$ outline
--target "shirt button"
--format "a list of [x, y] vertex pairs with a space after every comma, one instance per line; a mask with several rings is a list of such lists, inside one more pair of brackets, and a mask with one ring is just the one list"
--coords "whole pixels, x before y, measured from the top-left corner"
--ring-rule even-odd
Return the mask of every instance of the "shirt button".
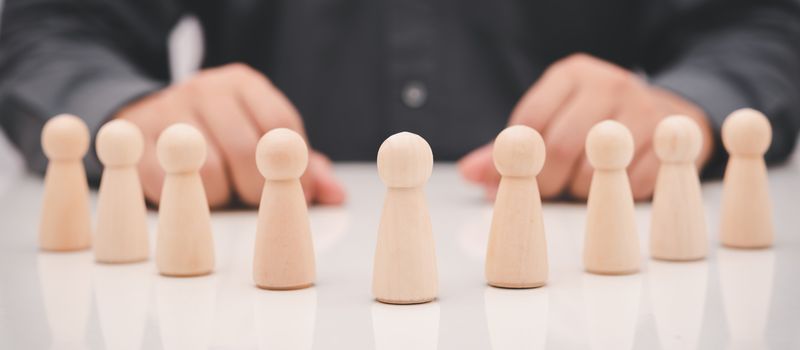
[[407, 107], [412, 108], [418, 108], [422, 107], [425, 103], [427, 99], [427, 90], [426, 86], [422, 82], [416, 81], [411, 81], [406, 84], [403, 88], [401, 97], [403, 102]]

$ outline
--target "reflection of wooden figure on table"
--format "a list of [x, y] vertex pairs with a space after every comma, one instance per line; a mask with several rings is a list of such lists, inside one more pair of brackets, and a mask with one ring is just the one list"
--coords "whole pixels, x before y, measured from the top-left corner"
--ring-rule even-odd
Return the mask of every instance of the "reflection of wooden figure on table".
[[[252, 281], [253, 271], [253, 261], [242, 257], [252, 257], [255, 235], [235, 234], [226, 234], [225, 238], [215, 241], [216, 270], [226, 272], [217, 274], [216, 304], [225, 306], [216, 309], [211, 326], [215, 331], [210, 344], [211, 349], [221, 348], [232, 349], [251, 349], [256, 347], [256, 335], [253, 320], [254, 316], [253, 299], [254, 295], [265, 291], [255, 288], [247, 288], [246, 281]], [[216, 217], [214, 221], [214, 227], [224, 232], [241, 233], [252, 231], [257, 221], [250, 212], [245, 211]]]
[[143, 136], [137, 126], [125, 120], [114, 120], [101, 127], [97, 135], [96, 146], [98, 158], [105, 165], [98, 194], [97, 211], [97, 224], [94, 248], [96, 261], [106, 263], [125, 263], [146, 260], [149, 255], [149, 248], [145, 201], [136, 166], [142, 154], [144, 146]]
[[588, 160], [595, 170], [592, 177], [587, 207], [586, 235], [584, 245], [584, 264], [586, 271], [599, 274], [629, 274], [638, 272], [641, 258], [638, 236], [636, 232], [634, 205], [626, 168], [632, 160], [634, 152], [633, 138], [629, 130], [621, 123], [611, 120], [606, 120], [595, 125], [590, 131], [586, 140], [586, 153]]
[[642, 275], [638, 274], [623, 276], [606, 276], [591, 274], [583, 274], [583, 294], [586, 305], [589, 333], [590, 349], [605, 349], [624, 350], [633, 348], [639, 311], [639, 307], [641, 295]]
[[105, 343], [107, 349], [133, 350], [142, 348], [153, 275], [151, 264], [140, 263], [121, 266], [116, 266], [104, 264], [95, 264], [93, 278], [95, 301], [98, 313], [98, 318]]
[[261, 291], [254, 293], [255, 303], [255, 323], [258, 342], [258, 347], [265, 350], [280, 349], [309, 350], [313, 347], [317, 302], [317, 292], [315, 288], [306, 288], [306, 289], [288, 292], [284, 291]]
[[542, 206], [536, 176], [543, 167], [545, 160], [545, 151], [544, 142], [538, 132], [526, 126], [516, 125], [507, 128], [498, 135], [494, 143], [493, 156], [496, 168], [502, 176], [499, 185], [494, 207], [492, 223], [486, 258], [485, 273], [489, 284], [496, 287], [513, 288], [527, 288], [540, 287], [546, 283], [548, 275], [547, 247], [542, 216]]
[[775, 255], [774, 250], [743, 250], [723, 248], [718, 248], [717, 255], [719, 278], [723, 305], [728, 326], [728, 333], [730, 337], [729, 349], [736, 350], [743, 349], [768, 349], [765, 340], [765, 334], [770, 308], [773, 286]]
[[722, 139], [726, 149], [730, 156], [724, 175], [721, 215], [720, 240], [723, 245], [736, 248], [763, 248], [771, 246], [773, 242], [773, 234], [772, 211], [768, 185], [767, 171], [763, 156], [769, 147], [772, 135], [771, 127], [767, 118], [759, 112], [751, 109], [742, 109], [734, 112], [724, 122], [722, 128]]
[[266, 289], [285, 290], [306, 288], [314, 284], [315, 276], [315, 258], [305, 197], [299, 178], [306, 169], [308, 161], [308, 149], [302, 137], [291, 129], [279, 128], [268, 132], [257, 142], [256, 161], [259, 170], [265, 179], [259, 210], [254, 259], [253, 277], [257, 286]]
[[175, 124], [164, 130], [157, 141], [157, 156], [166, 173], [159, 206], [158, 233], [156, 255], [156, 263], [161, 274], [169, 276], [197, 276], [211, 273], [214, 267], [214, 250], [209, 208], [199, 171], [206, 159], [206, 143], [202, 134], [195, 128], [187, 124]]
[[683, 261], [702, 259], [707, 255], [708, 240], [699, 179], [695, 163], [703, 142], [700, 129], [692, 119], [684, 116], [671, 116], [660, 122], [656, 129], [652, 146], [661, 163], [660, 165], [653, 198], [651, 222], [650, 243], [651, 256], [656, 259], [664, 260]]
[[42, 148], [49, 161], [46, 172], [39, 235], [40, 248], [49, 251], [71, 251], [89, 248], [91, 243], [91, 232], [88, 184], [82, 159], [88, 150], [90, 137], [88, 127], [80, 118], [70, 115], [59, 115], [49, 120], [43, 128], [41, 138]]
[[372, 307], [372, 317], [375, 346], [375, 350], [405, 350], [409, 349], [422, 350], [433, 350], [438, 349], [440, 310], [439, 302], [433, 302], [429, 303], [403, 306], [374, 303]]
[[412, 133], [402, 132], [389, 137], [379, 148], [377, 163], [379, 175], [388, 188], [380, 221], [377, 246], [375, 254], [373, 277], [373, 294], [378, 301], [393, 304], [411, 304], [428, 302], [436, 298], [438, 287], [436, 258], [431, 223], [424, 191], [424, 185], [432, 173], [433, 159], [430, 147], [424, 139]]
[[701, 329], [702, 329], [708, 279], [708, 261], [700, 261], [679, 263], [650, 260], [648, 268], [649, 287], [658, 337], [662, 350], [689, 350], [697, 348]]
[[484, 293], [486, 316], [492, 348], [496, 350], [504, 349], [508, 350], [515, 349], [545, 349], [548, 324], [548, 288], [542, 288], [534, 290], [513, 290], [487, 287]]
[[164, 350], [201, 349], [209, 349], [214, 329], [212, 325], [217, 301], [217, 276], [213, 274], [189, 279], [157, 276], [155, 282], [156, 304], [161, 340]]
[[39, 277], [44, 307], [51, 335], [51, 349], [86, 349], [86, 330], [91, 307], [92, 269], [92, 255], [88, 251], [78, 253], [62, 254], [40, 253], [37, 260]]

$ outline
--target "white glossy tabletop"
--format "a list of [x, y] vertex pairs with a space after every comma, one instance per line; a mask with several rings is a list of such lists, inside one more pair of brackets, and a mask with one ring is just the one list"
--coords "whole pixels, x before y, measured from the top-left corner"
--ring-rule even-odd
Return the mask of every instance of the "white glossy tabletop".
[[[637, 205], [637, 218], [643, 253], [643, 271], [637, 275], [610, 277], [583, 273], [581, 259], [585, 205], [577, 203], [545, 204], [544, 215], [550, 258], [550, 279], [546, 287], [530, 290], [504, 290], [485, 286], [483, 260], [492, 207], [482, 199], [481, 191], [462, 182], [453, 165], [437, 164], [427, 188], [439, 263], [440, 295], [436, 302], [412, 306], [391, 306], [373, 302], [370, 292], [372, 260], [384, 190], [373, 164], [337, 164], [336, 170], [348, 189], [348, 204], [340, 208], [312, 207], [311, 222], [317, 256], [318, 284], [312, 289], [276, 293], [255, 288], [251, 277], [256, 211], [214, 212], [212, 216], [217, 258], [216, 272], [208, 277], [172, 278], [158, 276], [152, 262], [131, 265], [95, 265], [91, 253], [39, 253], [36, 243], [42, 180], [27, 174], [4, 179], [0, 193], [0, 349], [484, 349], [587, 349], [721, 349], [800, 349], [800, 168], [797, 161], [769, 170], [777, 237], [774, 249], [747, 251], [718, 248], [717, 240], [720, 182], [704, 183], [703, 189], [712, 246], [708, 260], [690, 263], [664, 263], [647, 259], [650, 205]], [[156, 214], [149, 213], [151, 235], [155, 234]]]

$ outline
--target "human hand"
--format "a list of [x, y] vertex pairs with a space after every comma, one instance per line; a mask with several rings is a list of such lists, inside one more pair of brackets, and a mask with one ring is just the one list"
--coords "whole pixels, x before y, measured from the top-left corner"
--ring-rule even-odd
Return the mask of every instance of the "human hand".
[[[584, 149], [585, 139], [591, 126], [605, 119], [615, 119], [628, 127], [633, 135], [635, 144], [635, 157], [628, 169], [633, 196], [637, 200], [649, 199], [653, 192], [659, 165], [659, 161], [652, 147], [652, 137], [657, 124], [665, 117], [675, 114], [686, 115], [697, 122], [703, 134], [703, 146], [696, 163], [699, 169], [708, 161], [712, 151], [712, 129], [701, 108], [671, 92], [648, 85], [633, 73], [612, 64], [584, 54], [576, 54], [556, 62], [548, 68], [539, 80], [525, 93], [512, 112], [508, 125], [522, 124], [532, 127], [541, 132], [546, 144], [546, 161], [543, 169], [537, 177], [541, 194], [545, 198], [557, 197], [566, 191], [575, 198], [585, 199], [588, 195], [593, 169], [586, 159]], [[492, 160], [492, 147], [490, 143], [470, 153], [459, 161], [459, 167], [463, 176], [470, 181], [484, 185], [488, 198], [494, 198], [499, 179]]]
[[[233, 193], [245, 204], [255, 206], [259, 204], [264, 180], [256, 168], [255, 155], [256, 145], [262, 134], [271, 129], [281, 127], [289, 128], [305, 136], [302, 119], [290, 101], [262, 74], [243, 64], [232, 64], [202, 71], [187, 81], [169, 87], [135, 102], [119, 111], [114, 117], [130, 120], [141, 129], [145, 139], [145, 150], [139, 166], [139, 171], [145, 196], [149, 201], [157, 204], [160, 198], [164, 173], [156, 158], [155, 143], [162, 130], [175, 123], [183, 122], [197, 127], [205, 136], [208, 143], [207, 161], [200, 171], [210, 206], [219, 207], [230, 203]], [[343, 188], [335, 177], [329, 159], [318, 152], [310, 150], [308, 167], [301, 179], [307, 201], [325, 204], [341, 204], [345, 197]]]

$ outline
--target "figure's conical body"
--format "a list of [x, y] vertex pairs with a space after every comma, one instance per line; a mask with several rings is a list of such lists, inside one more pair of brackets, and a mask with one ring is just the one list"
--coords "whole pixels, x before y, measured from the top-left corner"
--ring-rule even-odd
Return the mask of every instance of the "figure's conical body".
[[70, 115], [59, 115], [48, 121], [42, 131], [42, 147], [49, 161], [46, 172], [39, 235], [40, 249], [52, 251], [70, 251], [86, 249], [91, 246], [91, 229], [88, 190], [88, 184], [82, 159], [89, 148], [89, 131], [84, 122], [77, 117]]
[[685, 261], [701, 259], [707, 255], [708, 240], [699, 179], [695, 163], [702, 144], [702, 135], [696, 123], [686, 116], [672, 116], [663, 120], [656, 129], [653, 147], [661, 162], [654, 192], [652, 211], [650, 246], [651, 256], [656, 259], [678, 261]]
[[214, 250], [209, 208], [199, 171], [206, 158], [206, 143], [201, 133], [196, 129], [186, 124], [176, 124], [164, 130], [160, 136], [157, 145], [157, 153], [159, 161], [166, 172], [159, 207], [158, 237], [156, 255], [156, 263], [161, 274], [169, 276], [197, 276], [211, 273], [214, 267]]
[[771, 202], [769, 194], [767, 171], [763, 156], [771, 142], [772, 132], [768, 119], [759, 112], [751, 109], [743, 109], [734, 112], [725, 120], [722, 130], [722, 138], [726, 149], [730, 155], [724, 177], [721, 215], [720, 240], [723, 245], [736, 248], [763, 248], [771, 246], [774, 239]]
[[547, 248], [544, 231], [541, 200], [536, 177], [544, 164], [545, 156], [544, 142], [539, 134], [531, 128], [519, 125], [510, 127], [499, 134], [494, 144], [494, 164], [502, 176], [495, 201], [489, 241], [487, 250], [485, 272], [488, 283], [493, 286], [507, 288], [532, 288], [545, 285], [548, 275]]
[[142, 154], [143, 148], [143, 138], [138, 128], [132, 123], [122, 120], [115, 120], [104, 125], [98, 133], [96, 147], [99, 159], [105, 166], [98, 194], [97, 213], [97, 227], [94, 248], [95, 258], [98, 262], [111, 263], [125, 263], [146, 260], [149, 255], [149, 247], [144, 197], [136, 166]]
[[256, 285], [261, 288], [282, 290], [305, 288], [314, 284], [315, 276], [315, 258], [305, 198], [299, 178], [306, 169], [308, 158], [308, 150], [302, 137], [290, 129], [273, 129], [262, 137], [258, 144], [256, 160], [259, 170], [265, 178], [265, 182], [260, 204], [255, 246], [253, 274]]
[[628, 274], [638, 272], [641, 259], [638, 236], [636, 232], [633, 199], [626, 169], [633, 156], [633, 139], [627, 128], [618, 122], [609, 119], [594, 126], [587, 135], [586, 148], [587, 158], [595, 170], [592, 177], [588, 199], [586, 231], [584, 246], [584, 267], [589, 272], [600, 274]]
[[414, 134], [403, 132], [389, 137], [382, 145], [378, 154], [378, 168], [381, 179], [388, 186], [380, 222], [374, 262], [373, 281], [373, 294], [378, 301], [394, 304], [411, 304], [427, 302], [435, 299], [438, 292], [437, 267], [432, 229], [423, 186], [431, 174], [433, 158], [430, 148], [425, 140]]

